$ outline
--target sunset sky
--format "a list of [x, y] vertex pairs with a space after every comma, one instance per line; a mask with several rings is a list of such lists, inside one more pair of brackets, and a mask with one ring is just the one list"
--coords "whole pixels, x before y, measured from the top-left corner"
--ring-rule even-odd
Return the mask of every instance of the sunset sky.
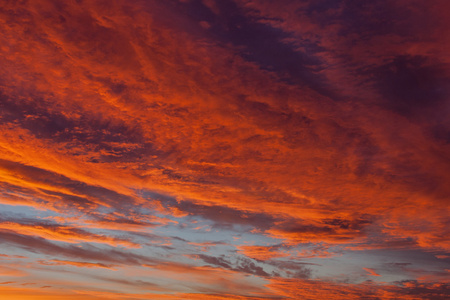
[[131, 300], [152, 299], [256, 300], [337, 299], [450, 299], [450, 0], [4, 0], [0, 2], [0, 299], [14, 300], [103, 299]]

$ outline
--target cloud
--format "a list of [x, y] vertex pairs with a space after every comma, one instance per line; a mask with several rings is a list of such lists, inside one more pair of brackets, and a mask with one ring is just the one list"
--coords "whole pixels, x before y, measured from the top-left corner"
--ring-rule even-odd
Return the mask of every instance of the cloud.
[[191, 256], [195, 259], [201, 259], [206, 263], [212, 265], [217, 268], [220, 268], [237, 272], [241, 272], [255, 275], [265, 277], [270, 275], [264, 270], [265, 269], [254, 262], [249, 259], [243, 257], [239, 257], [235, 260], [228, 260], [222, 256], [218, 257], [215, 257], [204, 254], [197, 254]]
[[318, 299], [325, 298], [342, 299], [359, 299], [369, 297], [384, 299], [396, 298], [397, 299], [412, 299], [417, 298], [444, 299], [448, 294], [448, 288], [444, 285], [430, 286], [432, 285], [423, 285], [421, 290], [413, 282], [409, 287], [407, 283], [402, 286], [375, 286], [369, 283], [361, 285], [338, 285], [333, 283], [308, 280], [292, 280], [274, 279], [268, 286], [288, 299], [295, 299], [300, 297], [306, 299]]
[[81, 262], [73, 261], [62, 260], [54, 259], [55, 260], [45, 261], [40, 261], [41, 264], [46, 265], [52, 266], [53, 265], [65, 265], [78, 267], [95, 268], [103, 268], [111, 270], [116, 270], [112, 267], [114, 267], [114, 265], [107, 265], [100, 263]]
[[[325, 50], [298, 50], [283, 40], [297, 37], [296, 32], [288, 32], [284, 26], [292, 21], [289, 14], [259, 21], [257, 13], [264, 14], [267, 4], [246, 4], [244, 8], [229, 2], [218, 5], [215, 12], [198, 3], [177, 4], [176, 9], [154, 2], [137, 9], [122, 10], [122, 1], [114, 2], [102, 15], [97, 11], [104, 6], [96, 2], [58, 6], [49, 0], [45, 5], [28, 7], [29, 13], [39, 25], [25, 34], [47, 54], [44, 58], [25, 43], [17, 43], [8, 61], [9, 71], [20, 67], [14, 80], [6, 81], [3, 103], [5, 124], [3, 136], [5, 151], [4, 168], [18, 171], [3, 178], [16, 187], [32, 189], [31, 195], [47, 199], [48, 206], [60, 197], [57, 205], [90, 213], [94, 208], [105, 206], [115, 210], [131, 210], [132, 205], [151, 206], [152, 202], [137, 196], [132, 188], [156, 190], [183, 200], [178, 202], [162, 201], [162, 205], [179, 209], [166, 211], [181, 216], [186, 213], [216, 220], [219, 227], [246, 224], [280, 233], [287, 229], [270, 223], [287, 215], [295, 219], [307, 218], [311, 231], [308, 238], [327, 236], [330, 243], [357, 237], [369, 223], [346, 229], [333, 224], [319, 224], [333, 219], [352, 223], [365, 218], [354, 213], [365, 206], [370, 220], [384, 211], [397, 210], [396, 199], [400, 198], [420, 204], [424, 196], [442, 200], [446, 193], [444, 163], [431, 149], [407, 150], [431, 142], [426, 138], [408, 138], [412, 133], [394, 142], [387, 129], [396, 126], [395, 136], [414, 131], [409, 123], [368, 104], [354, 105], [326, 93], [327, 80], [318, 75], [311, 81], [317, 71], [305, 71], [306, 75], [298, 75], [308, 57], [320, 56]], [[297, 9], [311, 13], [311, 19], [302, 15], [302, 22], [309, 21], [309, 30], [318, 30], [325, 42], [330, 36], [317, 28], [323, 20], [315, 12], [328, 8], [327, 13], [344, 23], [337, 26], [342, 48], [348, 41], [342, 34], [354, 27], [352, 22], [364, 22], [362, 29], [372, 36], [384, 35], [375, 16], [395, 8], [383, 8], [379, 2], [368, 6], [374, 13], [370, 18], [359, 19], [363, 6], [343, 2], [342, 7], [308, 3]], [[210, 37], [201, 29], [182, 25], [192, 22], [191, 16], [182, 15], [182, 10], [203, 12], [197, 17], [212, 24]], [[191, 37], [232, 39], [232, 48], [198, 42]], [[272, 66], [274, 74], [287, 72], [287, 77], [302, 77], [302, 85], [285, 83], [277, 76], [261, 70]], [[150, 11], [149, 7], [164, 14], [178, 16], [179, 23], [169, 24]], [[16, 57], [17, 53], [36, 58], [34, 66]], [[259, 47], [267, 33], [271, 36], [271, 48]], [[18, 18], [16, 27], [4, 28], [11, 34], [26, 22]], [[428, 239], [433, 240], [441, 230], [431, 226]], [[34, 81], [36, 73], [41, 74], [39, 84], [30, 87], [24, 83]], [[233, 11], [236, 23], [227, 23], [225, 16]], [[40, 18], [56, 10], [61, 17]], [[278, 50], [289, 55], [272, 56], [270, 51]], [[35, 39], [45, 32], [46, 42]], [[81, 28], [75, 33], [67, 29], [72, 26]], [[290, 65], [298, 65], [298, 69], [289, 71]], [[170, 33], [178, 32], [175, 40]], [[168, 95], [163, 102], [160, 94]], [[123, 57], [131, 59], [126, 65]], [[337, 210], [342, 214], [329, 215]], [[246, 36], [256, 36], [252, 41]]]
[[[137, 277], [135, 287], [122, 280], [122, 271], [138, 270], [160, 275], [176, 288], [165, 298], [317, 298], [321, 289], [328, 298], [404, 298], [441, 296], [445, 286], [432, 286], [441, 282], [446, 267], [394, 268], [374, 266], [363, 270], [376, 277], [378, 270], [388, 283], [339, 284], [322, 281], [334, 277], [335, 263], [348, 274], [361, 274], [361, 266], [352, 262], [365, 255], [380, 261], [376, 254], [390, 249], [407, 253], [408, 248], [442, 257], [448, 254], [449, 219], [446, 211], [449, 195], [449, 71], [447, 0], [347, 1], [185, 0], [181, 1], [97, 0], [70, 1], [38, 0], [25, 2], [6, 1], [0, 5], [0, 155], [0, 202], [5, 211], [0, 217], [0, 241], [5, 247], [5, 255], [31, 254], [25, 261], [56, 272], [65, 264], [81, 274], [88, 268], [103, 275], [111, 267], [117, 268], [109, 282], [122, 283], [128, 294], [119, 296], [113, 291], [74, 287], [85, 298], [143, 298], [152, 296], [134, 291], [149, 282]], [[5, 294], [28, 297], [36, 290], [16, 289], [5, 284]], [[51, 298], [61, 294], [52, 286], [41, 292]], [[412, 279], [419, 281], [409, 286], [392, 282]]]
[[273, 246], [248, 246], [244, 245], [238, 247], [240, 253], [241, 252], [248, 257], [258, 260], [263, 261], [270, 260], [276, 258], [285, 257], [290, 255], [288, 253], [278, 249], [281, 247]]
[[86, 260], [94, 260], [107, 263], [139, 265], [145, 262], [154, 261], [143, 256], [111, 249], [107, 250], [96, 248], [92, 246], [84, 247], [80, 247], [73, 245], [60, 245], [50, 242], [43, 238], [20, 234], [10, 230], [3, 229], [0, 233], [0, 243], [5, 244], [12, 245], [30, 252], [39, 254], [40, 253], [48, 255], [60, 255], [64, 257], [81, 259]]
[[363, 270], [365, 270], [369, 275], [374, 276], [381, 276], [381, 275], [377, 273], [374, 269], [370, 268], [363, 268]]
[[445, 67], [433, 65], [427, 61], [428, 57], [420, 56], [405, 56], [396, 57], [386, 65], [383, 65], [374, 71], [376, 80], [377, 87], [388, 102], [385, 104], [388, 108], [408, 117], [419, 118], [428, 111], [435, 112], [436, 110], [431, 108], [443, 103], [449, 92], [448, 87], [450, 83], [448, 78], [445, 77]]
[[60, 241], [68, 243], [75, 243], [90, 242], [107, 244], [111, 246], [120, 246], [132, 248], [140, 248], [140, 245], [128, 240], [118, 238], [105, 235], [94, 234], [76, 227], [65, 226], [50, 222], [43, 222], [39, 220], [34, 220], [30, 219], [26, 220], [17, 220], [6, 218], [2, 218], [0, 215], [0, 229], [18, 233], [25, 235], [42, 237], [49, 240]]
[[[41, 297], [47, 299], [56, 300], [62, 298], [72, 300], [79, 299], [79, 295], [75, 292], [67, 291], [61, 291], [57, 292], [49, 289], [35, 288], [28, 288], [6, 287], [2, 286], [0, 290], [3, 296], [13, 298], [18, 298], [28, 300], [36, 299], [36, 297]], [[85, 295], [85, 299], [94, 300], [98, 300], [102, 298], [95, 296]]]
[[28, 275], [27, 273], [18, 269], [5, 266], [4, 266], [0, 268], [0, 276], [5, 277], [23, 277]]

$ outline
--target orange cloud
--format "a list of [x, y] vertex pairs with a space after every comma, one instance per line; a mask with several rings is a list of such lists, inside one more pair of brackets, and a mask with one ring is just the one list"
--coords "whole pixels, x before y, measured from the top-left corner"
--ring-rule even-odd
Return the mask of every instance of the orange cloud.
[[374, 269], [370, 268], [363, 268], [363, 270], [365, 270], [369, 275], [374, 276], [382, 276], [378, 274]]
[[118, 238], [110, 237], [109, 236], [93, 234], [80, 229], [66, 226], [52, 226], [32, 225], [9, 222], [0, 222], [0, 230], [8, 230], [27, 235], [36, 235], [47, 239], [69, 243], [91, 242], [107, 244], [113, 246], [122, 246], [130, 248], [140, 248], [140, 245], [129, 241]]
[[384, 300], [393, 299], [407, 299], [412, 300], [424, 297], [426, 298], [435, 296], [439, 297], [445, 293], [445, 287], [439, 286], [427, 286], [420, 290], [413, 290], [418, 286], [413, 283], [408, 290], [407, 286], [401, 287], [397, 286], [364, 284], [359, 285], [341, 284], [309, 280], [300, 280], [274, 279], [268, 286], [274, 293], [287, 299], [345, 299], [360, 299], [366, 297], [373, 297]]
[[290, 254], [286, 252], [282, 251], [280, 251], [277, 247], [269, 246], [238, 246], [239, 251], [243, 253], [245, 255], [251, 258], [263, 261], [272, 259], [277, 258], [290, 256]]
[[[10, 287], [0, 286], [0, 293], [5, 297], [12, 300], [43, 300], [47, 299], [51, 300], [66, 299], [71, 300], [80, 299], [79, 293], [68, 291], [64, 291], [62, 292], [57, 290], [37, 288], [24, 288]], [[85, 295], [82, 299], [93, 300], [99, 300], [103, 298], [97, 296]]]
[[[2, 157], [7, 160], [61, 175], [73, 181], [101, 187], [115, 192], [128, 202], [144, 206], [150, 205], [135, 193], [132, 189], [151, 189], [201, 204], [226, 206], [244, 212], [264, 213], [277, 217], [288, 216], [295, 219], [308, 219], [315, 223], [327, 218], [354, 220], [360, 216], [352, 216], [364, 208], [366, 214], [380, 215], [386, 211], [403, 211], [400, 198], [419, 204], [438, 199], [447, 192], [444, 178], [448, 178], [439, 155], [433, 155], [436, 145], [425, 136], [417, 135], [414, 125], [379, 108], [334, 101], [311, 88], [288, 85], [259, 68], [257, 64], [235, 56], [232, 49], [203, 43], [193, 39], [200, 32], [183, 32], [181, 23], [188, 21], [185, 16], [177, 15], [179, 23], [168, 24], [145, 9], [122, 10], [126, 2], [116, 0], [107, 9], [95, 1], [87, 2], [81, 6], [73, 3], [58, 7], [51, 1], [42, 1], [25, 8], [36, 26], [24, 31], [25, 19], [16, 18], [14, 25], [2, 24], [5, 40], [10, 46], [5, 50], [3, 78], [11, 78], [2, 89], [13, 99], [21, 89], [32, 95], [53, 95], [40, 104], [30, 96], [20, 97], [21, 108], [33, 106], [35, 110], [21, 111], [11, 101], [7, 102], [9, 111], [20, 111], [22, 119], [5, 123], [2, 132]], [[119, 208], [121, 201], [95, 197], [91, 191], [80, 193], [63, 182], [56, 184], [53, 176], [44, 181], [21, 171], [14, 173], [7, 170], [1, 180], [42, 194], [42, 190], [61, 194], [59, 201], [67, 204], [63, 196], [81, 196], [89, 201], [75, 205], [76, 209], [91, 210], [99, 206]], [[295, 241], [326, 238], [328, 243], [339, 243], [359, 236], [360, 229], [333, 230], [332, 234], [304, 233], [286, 233], [276, 227], [270, 231], [273, 235]], [[401, 178], [412, 178], [404, 166], [422, 161], [417, 177], [440, 178], [436, 196]], [[309, 19], [302, 20], [294, 30], [321, 30]], [[162, 4], [151, 2], [153, 9], [167, 15], [176, 15]], [[441, 229], [434, 226], [423, 240], [432, 240], [441, 233]], [[63, 130], [52, 131], [52, 119], [69, 125]], [[397, 122], [397, 135], [404, 137], [395, 141], [387, 132]], [[264, 3], [254, 2], [253, 6], [263, 14], [269, 13]], [[178, 217], [186, 216], [185, 212], [173, 207], [166, 211]], [[292, 15], [287, 13], [281, 16], [290, 25]], [[18, 32], [27, 37], [28, 42], [15, 38]], [[7, 5], [11, 11], [19, 10], [20, 5]], [[73, 27], [80, 28], [69, 34], [67, 30]], [[409, 155], [405, 149], [418, 149]], [[59, 11], [60, 17], [55, 16], [51, 11]], [[273, 14], [285, 12], [275, 8]], [[39, 40], [37, 36], [46, 36], [45, 41]], [[430, 243], [422, 242], [423, 247], [429, 247]]]
[[5, 266], [1, 266], [3, 267], [0, 267], [0, 276], [7, 277], [21, 277], [29, 275], [25, 272], [19, 269]]
[[103, 268], [111, 270], [116, 270], [113, 265], [108, 265], [100, 263], [81, 262], [53, 259], [52, 260], [46, 261], [40, 261], [41, 264], [46, 265], [69, 265], [77, 267], [96, 268]]
[[[52, 260], [54, 264], [102, 268], [115, 265], [148, 266], [156, 274], [165, 274], [169, 279], [182, 281], [186, 273], [190, 284], [208, 296], [180, 291], [179, 297], [245, 297], [230, 295], [227, 289], [251, 291], [257, 298], [261, 283], [238, 284], [248, 273], [262, 279], [276, 276], [265, 269], [272, 261], [331, 257], [342, 252], [408, 248], [445, 257], [450, 248], [447, 210], [450, 188], [448, 99], [449, 91], [448, 22], [445, 14], [449, 1], [397, 1], [360, 4], [353, 2], [281, 1], [275, 4], [265, 0], [201, 1], [171, 1], [95, 0], [73, 1], [36, 0], [32, 1], [3, 1], [0, 9], [0, 203], [20, 212], [33, 208], [57, 223], [7, 219], [0, 222], [1, 243], [40, 254], [68, 256], [75, 261]], [[316, 299], [321, 288], [329, 299], [354, 298], [361, 296], [409, 298], [407, 294], [391, 286], [371, 289], [371, 285], [343, 285], [275, 278], [269, 285], [273, 297]], [[222, 231], [226, 240], [230, 231], [244, 235], [242, 240], [219, 244], [190, 241], [192, 220], [206, 221], [195, 228]], [[168, 260], [197, 259], [218, 267], [163, 263], [132, 251], [160, 254], [163, 248]], [[133, 297], [100, 291], [87, 293], [85, 297]], [[4, 295], [27, 298], [32, 290], [9, 290]], [[246, 265], [234, 265], [219, 255], [230, 255], [236, 260], [245, 260]], [[187, 250], [172, 243], [177, 237], [192, 246]], [[107, 245], [127, 248], [107, 251], [112, 257], [102, 257]], [[113, 235], [93, 233], [95, 229], [121, 231]], [[370, 274], [377, 277], [375, 270], [364, 268]], [[280, 243], [285, 247], [261, 246]], [[93, 244], [82, 249], [77, 243]], [[50, 240], [72, 244], [62, 246]], [[237, 251], [225, 248], [235, 244]], [[308, 243], [313, 250], [301, 248]], [[148, 231], [159, 230], [154, 236]]]

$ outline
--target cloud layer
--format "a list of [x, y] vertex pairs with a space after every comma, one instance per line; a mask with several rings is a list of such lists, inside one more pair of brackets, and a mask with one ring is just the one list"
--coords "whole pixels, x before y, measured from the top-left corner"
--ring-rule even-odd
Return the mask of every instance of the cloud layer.
[[246, 299], [393, 299], [441, 299], [448, 298], [450, 166], [450, 71], [448, 1], [359, 1], [173, 0], [168, 1], [32, 0], [0, 3], [0, 196], [1, 294], [27, 300], [38, 294], [47, 299]]

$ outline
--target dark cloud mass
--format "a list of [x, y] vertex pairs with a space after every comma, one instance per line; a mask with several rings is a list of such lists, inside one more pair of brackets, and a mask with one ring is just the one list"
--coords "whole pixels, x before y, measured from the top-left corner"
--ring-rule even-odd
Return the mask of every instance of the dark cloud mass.
[[356, 1], [352, 0], [166, 0], [76, 0], [5, 0], [0, 2], [0, 296], [11, 299], [283, 299], [448, 299], [450, 217], [450, 63], [449, 0], [397, 0]]

